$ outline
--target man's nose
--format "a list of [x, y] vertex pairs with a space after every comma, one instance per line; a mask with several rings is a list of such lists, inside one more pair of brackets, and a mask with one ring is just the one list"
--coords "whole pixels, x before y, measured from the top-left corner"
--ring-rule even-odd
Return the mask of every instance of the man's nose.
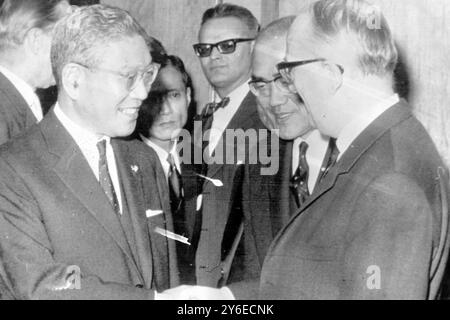
[[143, 79], [141, 79], [133, 89], [130, 93], [130, 96], [134, 98], [142, 101], [146, 99], [149, 93], [147, 88], [145, 84]]
[[165, 115], [169, 114], [171, 111], [171, 106], [169, 101], [166, 100], [168, 99], [163, 99], [162, 104], [161, 102], [161, 107], [160, 114]]
[[287, 102], [287, 96], [278, 89], [274, 84], [275, 83], [271, 83], [270, 102], [271, 107], [274, 108], [283, 105]]
[[216, 59], [220, 58], [222, 54], [219, 51], [217, 47], [213, 47], [211, 53], [210, 58], [212, 59]]

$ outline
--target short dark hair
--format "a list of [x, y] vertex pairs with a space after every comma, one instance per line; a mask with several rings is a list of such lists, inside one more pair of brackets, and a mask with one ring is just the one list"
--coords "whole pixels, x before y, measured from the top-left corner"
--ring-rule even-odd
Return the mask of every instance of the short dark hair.
[[260, 26], [258, 21], [251, 11], [244, 7], [232, 4], [227, 3], [223, 3], [211, 8], [210, 8], [205, 11], [203, 15], [201, 24], [202, 26], [208, 21], [213, 19], [218, 18], [234, 17], [240, 20], [246, 24], [250, 32], [253, 32], [255, 37], [258, 32], [259, 32]]
[[150, 52], [152, 59], [152, 61], [161, 65], [163, 64], [167, 57], [167, 52], [162, 43], [157, 39], [151, 36], [148, 36], [147, 43], [148, 47], [150, 48]]
[[[139, 111], [139, 116], [137, 122], [136, 128], [136, 132], [143, 135], [143, 136], [148, 137], [150, 129], [154, 121], [158, 116], [161, 110], [161, 103], [164, 96], [167, 92], [163, 91], [158, 91], [161, 90], [154, 85], [147, 98], [143, 103]], [[164, 59], [161, 64], [160, 70], [170, 66], [176, 69], [181, 75], [181, 77], [186, 89], [191, 89], [191, 94], [193, 91], [193, 87], [191, 78], [186, 69], [182, 59], [177, 56], [173, 55], [166, 55]], [[157, 82], [158, 78], [154, 81]]]
[[22, 44], [28, 31], [34, 28], [45, 29], [52, 27], [62, 18], [65, 12], [60, 11], [59, 4], [63, 2], [62, 0], [4, 0], [0, 8], [0, 50], [4, 50], [9, 48], [13, 48]]

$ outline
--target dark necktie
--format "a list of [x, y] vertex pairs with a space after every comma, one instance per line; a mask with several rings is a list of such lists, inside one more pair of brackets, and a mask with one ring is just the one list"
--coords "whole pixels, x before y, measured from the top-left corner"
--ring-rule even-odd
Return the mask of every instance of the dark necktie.
[[106, 155], [106, 140], [102, 140], [97, 143], [97, 147], [99, 152], [99, 182], [113, 208], [115, 213], [119, 215], [121, 214], [119, 204], [117, 197], [109, 172]]
[[170, 166], [169, 168], [168, 177], [170, 193], [170, 200], [172, 212], [174, 215], [178, 211], [181, 205], [182, 200], [183, 196], [182, 185], [182, 181], [181, 176], [175, 164], [173, 156], [169, 153], [167, 160]]
[[229, 103], [230, 99], [226, 96], [222, 101], [209, 103], [206, 105], [201, 115], [203, 132], [207, 131], [207, 130], [211, 129], [213, 119], [213, 115], [217, 110], [221, 108], [225, 108]]
[[336, 144], [336, 139], [334, 138], [330, 138], [328, 148], [326, 153], [324, 159], [316, 185], [319, 185], [323, 180], [332, 167], [336, 164], [338, 156], [339, 156], [339, 151]]
[[300, 207], [305, 201], [310, 194], [308, 187], [309, 167], [306, 158], [306, 152], [308, 148], [308, 144], [305, 142], [301, 142], [299, 149], [299, 160], [298, 167], [290, 181], [290, 187], [296, 201], [297, 206]]

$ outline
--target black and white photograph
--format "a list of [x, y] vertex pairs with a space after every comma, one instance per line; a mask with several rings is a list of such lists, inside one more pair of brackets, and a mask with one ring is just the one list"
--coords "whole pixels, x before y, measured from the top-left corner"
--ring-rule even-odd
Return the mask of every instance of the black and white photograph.
[[260, 316], [283, 319], [277, 300], [450, 300], [450, 228], [449, 224], [450, 180], [450, 1], [444, 0], [113, 0], [0, 0], [0, 300], [177, 300], [166, 311], [179, 319]]

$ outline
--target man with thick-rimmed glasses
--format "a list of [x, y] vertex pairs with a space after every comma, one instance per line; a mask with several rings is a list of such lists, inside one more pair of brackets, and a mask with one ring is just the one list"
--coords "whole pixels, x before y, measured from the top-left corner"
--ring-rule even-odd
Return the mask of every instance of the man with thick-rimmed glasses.
[[334, 145], [332, 140], [329, 144], [329, 138], [321, 134], [314, 126], [299, 95], [290, 91], [289, 84], [277, 70], [277, 64], [284, 59], [286, 50], [286, 41], [288, 30], [295, 17], [291, 16], [274, 21], [261, 31], [256, 41], [253, 57], [252, 77], [250, 83], [250, 87], [257, 99], [260, 116], [265, 125], [270, 129], [275, 129], [281, 139], [286, 141], [284, 152], [280, 162], [281, 174], [278, 187], [278, 215], [285, 221], [302, 205], [318, 184], [326, 171], [329, 158]]
[[[196, 249], [196, 276], [198, 285], [216, 287], [246, 279], [258, 277], [262, 263], [263, 256], [258, 257], [254, 244], [250, 246], [252, 234], [249, 225], [244, 226], [243, 217], [253, 210], [261, 212], [261, 204], [251, 200], [247, 201], [253, 177], [249, 172], [259, 165], [250, 164], [244, 159], [234, 159], [229, 163], [227, 153], [232, 148], [237, 155], [240, 150], [245, 150], [246, 159], [251, 149], [257, 152], [255, 141], [239, 145], [236, 140], [226, 141], [226, 130], [256, 130], [265, 128], [258, 117], [255, 98], [249, 90], [248, 83], [251, 73], [251, 57], [255, 39], [259, 30], [258, 21], [248, 9], [236, 5], [222, 4], [205, 11], [199, 33], [199, 43], [194, 45], [194, 50], [199, 60], [205, 75], [215, 92], [215, 104], [209, 104], [200, 114], [203, 125], [204, 142], [195, 143], [203, 151], [202, 163], [198, 163], [197, 196], [186, 200], [187, 214], [193, 217], [194, 225], [192, 229], [192, 248]], [[208, 158], [220, 160], [207, 166]]]
[[[402, 101], [394, 91], [394, 71], [398, 56], [393, 37], [386, 20], [378, 9], [365, 0], [320, 0], [301, 12], [292, 25], [288, 33], [286, 60], [278, 65], [278, 69], [292, 92], [300, 95], [313, 122], [320, 132], [336, 139], [338, 154], [331, 168], [319, 186], [296, 213], [271, 246], [263, 267], [260, 285], [260, 299], [433, 299], [438, 298], [448, 255], [449, 244], [448, 229], [448, 176], [444, 165], [429, 135], [412, 113], [406, 101]], [[375, 11], [380, 24], [375, 29], [368, 23]]]
[[169, 265], [176, 265], [174, 247], [168, 241], [165, 230], [170, 228], [170, 210], [163, 210], [170, 201], [160, 193], [158, 160], [142, 142], [115, 139], [130, 135], [135, 128], [140, 106], [146, 97], [157, 74], [146, 43], [147, 35], [132, 17], [121, 9], [99, 5], [78, 8], [55, 26], [51, 52], [52, 67], [58, 87], [58, 101], [51, 112], [27, 133], [0, 149], [0, 213], [4, 216], [0, 228], [0, 261], [14, 298], [23, 299], [154, 299], [156, 294], [178, 284], [177, 273], [169, 269]]

